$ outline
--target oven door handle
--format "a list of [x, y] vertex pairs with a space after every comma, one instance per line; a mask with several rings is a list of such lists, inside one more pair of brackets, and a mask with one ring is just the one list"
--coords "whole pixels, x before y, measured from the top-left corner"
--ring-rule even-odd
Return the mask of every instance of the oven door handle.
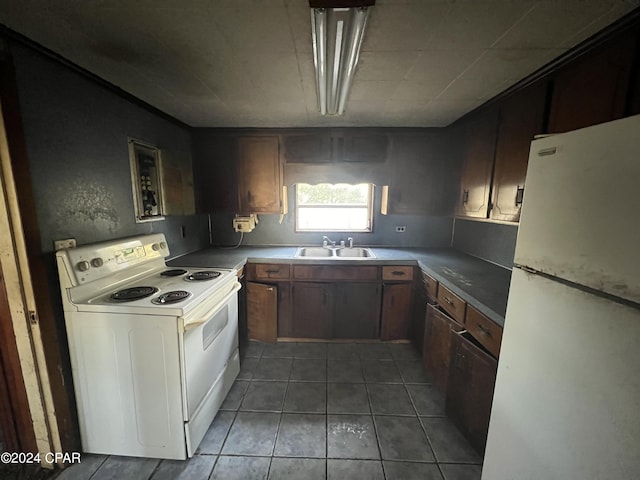
[[233, 288], [221, 301], [217, 302], [215, 306], [201, 316], [199, 320], [188, 321], [184, 325], [184, 330], [187, 331], [192, 329], [200, 325], [205, 323], [221, 309], [241, 288], [241, 284], [238, 282], [234, 282]]

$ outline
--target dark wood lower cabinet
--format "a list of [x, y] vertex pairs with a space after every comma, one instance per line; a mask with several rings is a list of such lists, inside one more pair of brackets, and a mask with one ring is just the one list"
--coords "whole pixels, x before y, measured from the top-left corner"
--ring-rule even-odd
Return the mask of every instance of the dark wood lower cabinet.
[[452, 335], [451, 342], [451, 362], [446, 397], [446, 414], [456, 425], [480, 454], [484, 454], [487, 436], [497, 369], [497, 360], [486, 352], [468, 332], [459, 332]]
[[428, 305], [425, 321], [424, 339], [423, 362], [425, 368], [431, 375], [434, 383], [441, 391], [446, 392], [449, 375], [450, 361], [450, 350], [452, 338], [455, 332], [463, 331], [464, 327], [449, 317], [433, 305]]
[[302, 338], [311, 338], [324, 339], [331, 338], [332, 332], [332, 322], [331, 293], [329, 284], [321, 283], [304, 283], [300, 282], [292, 285], [292, 313], [291, 332], [293, 337]]
[[380, 299], [380, 288], [378, 284], [356, 283], [346, 283], [333, 285], [333, 305], [334, 309], [333, 324], [333, 338], [344, 339], [373, 339], [379, 337]]
[[381, 339], [386, 340], [407, 339], [409, 334], [410, 321], [412, 309], [412, 301], [413, 283], [398, 283], [396, 284], [383, 284], [383, 291], [382, 313], [381, 328]]
[[251, 282], [246, 282], [246, 304], [247, 326], [248, 338], [252, 340], [257, 340], [267, 342], [275, 342], [277, 338], [278, 310], [278, 288], [274, 285]]

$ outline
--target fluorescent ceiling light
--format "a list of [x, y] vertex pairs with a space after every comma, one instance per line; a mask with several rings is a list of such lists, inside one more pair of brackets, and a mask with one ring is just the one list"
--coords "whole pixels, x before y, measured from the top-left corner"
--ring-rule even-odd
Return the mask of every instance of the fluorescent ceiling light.
[[[335, 6], [331, 7], [313, 8], [315, 3], [327, 3], [310, 1], [314, 59], [319, 109], [322, 115], [342, 115], [345, 110], [347, 100], [355, 72], [369, 11], [367, 6], [360, 6], [349, 8]], [[375, 0], [367, 2], [354, 2], [361, 5], [365, 3], [373, 4]], [[351, 2], [336, 2], [345, 4]]]

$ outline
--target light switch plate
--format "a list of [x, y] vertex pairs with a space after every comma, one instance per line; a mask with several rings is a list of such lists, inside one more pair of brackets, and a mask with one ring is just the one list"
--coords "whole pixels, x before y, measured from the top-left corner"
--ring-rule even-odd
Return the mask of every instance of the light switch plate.
[[54, 241], [54, 247], [55, 251], [62, 250], [60, 249], [72, 248], [76, 247], [76, 240], [75, 238], [72, 238], [68, 239], [58, 240]]

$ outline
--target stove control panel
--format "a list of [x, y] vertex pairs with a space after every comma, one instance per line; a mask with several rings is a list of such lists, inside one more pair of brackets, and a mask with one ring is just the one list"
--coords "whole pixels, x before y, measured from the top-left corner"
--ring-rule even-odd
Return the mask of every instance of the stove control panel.
[[71, 279], [72, 284], [83, 284], [121, 273], [132, 268], [145, 268], [156, 262], [161, 262], [164, 266], [164, 258], [169, 257], [169, 249], [163, 234], [152, 234], [132, 238], [82, 246], [61, 250], [55, 254], [66, 266], [66, 271], [75, 278]]

